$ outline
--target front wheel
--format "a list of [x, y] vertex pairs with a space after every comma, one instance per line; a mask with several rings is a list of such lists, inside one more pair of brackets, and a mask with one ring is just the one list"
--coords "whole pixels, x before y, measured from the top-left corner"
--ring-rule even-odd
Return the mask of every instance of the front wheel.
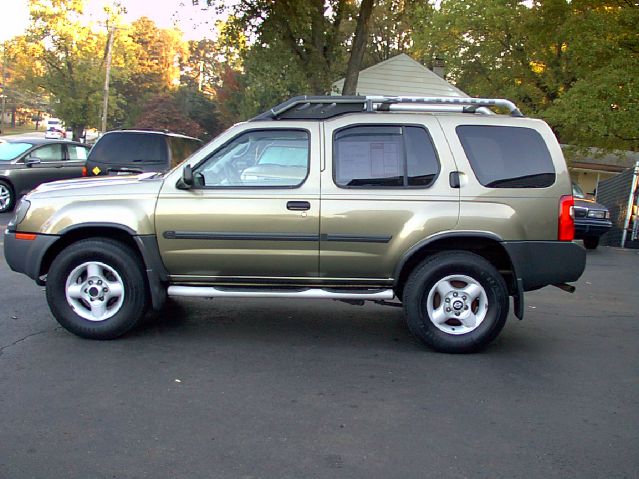
[[446, 252], [437, 254], [425, 260], [413, 271], [408, 280], [404, 291], [403, 300], [406, 319], [411, 332], [426, 345], [438, 351], [452, 353], [465, 353], [477, 351], [489, 343], [499, 334], [505, 323], [508, 313], [508, 291], [504, 279], [494, 266], [482, 257], [472, 253], [462, 252]]
[[125, 244], [107, 239], [88, 239], [72, 244], [62, 251], [54, 260], [47, 275], [46, 290], [47, 301], [54, 316], [64, 328], [81, 337], [92, 339], [113, 339], [122, 335], [135, 326], [145, 313], [148, 302], [146, 282], [141, 261], [137, 254]]
[[14, 208], [16, 199], [15, 194], [11, 185], [5, 181], [0, 180], [0, 213], [2, 213], [10, 211]]

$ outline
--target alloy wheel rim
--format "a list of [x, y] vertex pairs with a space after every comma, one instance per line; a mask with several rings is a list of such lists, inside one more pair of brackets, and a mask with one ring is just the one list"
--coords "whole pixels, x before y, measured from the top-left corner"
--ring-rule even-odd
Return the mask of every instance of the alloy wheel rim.
[[4, 185], [0, 185], [0, 209], [2, 209], [3, 210], [7, 208], [11, 200], [11, 193], [9, 189]]
[[68, 276], [65, 287], [66, 300], [76, 314], [86, 320], [96, 322], [107, 320], [116, 314], [122, 307], [125, 295], [124, 284], [121, 277], [115, 269], [103, 263], [94, 261], [84, 263], [76, 267]]
[[486, 292], [482, 285], [472, 277], [464, 275], [450, 275], [441, 279], [434, 284], [428, 293], [426, 306], [429, 319], [437, 329], [448, 334], [459, 335], [470, 333], [479, 327], [486, 317], [489, 305]]

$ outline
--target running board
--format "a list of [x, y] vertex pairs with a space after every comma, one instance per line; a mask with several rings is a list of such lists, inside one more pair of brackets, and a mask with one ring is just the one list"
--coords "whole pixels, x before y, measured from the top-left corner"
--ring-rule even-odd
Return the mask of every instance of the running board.
[[221, 289], [213, 287], [203, 286], [169, 286], [167, 292], [169, 296], [178, 297], [234, 298], [281, 298], [304, 299], [329, 299], [352, 300], [367, 300], [376, 301], [393, 299], [395, 295], [392, 289], [382, 290], [373, 290], [370, 292], [351, 292], [346, 290], [336, 291], [321, 289], [289, 290], [271, 291], [255, 289]]

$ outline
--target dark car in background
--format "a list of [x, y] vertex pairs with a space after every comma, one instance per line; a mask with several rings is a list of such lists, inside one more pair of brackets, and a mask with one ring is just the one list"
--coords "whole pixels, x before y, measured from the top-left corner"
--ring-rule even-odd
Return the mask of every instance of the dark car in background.
[[612, 226], [609, 211], [606, 206], [600, 204], [588, 197], [576, 183], [573, 183], [574, 210], [575, 222], [575, 239], [581, 239], [587, 249], [596, 249], [599, 244], [600, 237], [608, 231]]
[[90, 148], [80, 143], [59, 140], [35, 139], [10, 139], [0, 144], [0, 213], [10, 211], [15, 205], [17, 199], [42, 183], [86, 176], [85, 162]]
[[134, 174], [146, 172], [162, 172], [173, 168], [201, 146], [202, 142], [198, 139], [178, 134], [161, 131], [135, 130], [116, 130], [105, 133], [94, 145], [87, 160], [87, 168], [89, 176], [97, 176], [113, 174]]

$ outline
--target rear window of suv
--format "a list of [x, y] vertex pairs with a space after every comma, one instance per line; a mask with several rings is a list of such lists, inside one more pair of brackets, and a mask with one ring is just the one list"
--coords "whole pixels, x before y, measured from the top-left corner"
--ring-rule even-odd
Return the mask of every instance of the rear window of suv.
[[90, 152], [90, 160], [95, 162], [111, 164], [124, 164], [128, 165], [154, 163], [168, 164], [166, 136], [159, 134], [142, 133], [132, 132], [115, 132], [113, 133], [108, 133], [98, 140]]
[[456, 128], [457, 134], [477, 179], [483, 186], [491, 188], [542, 188], [550, 186], [555, 182], [555, 171], [550, 153], [541, 135], [533, 129], [519, 127], [463, 125]]
[[343, 188], [373, 188], [388, 187], [392, 188], [411, 187], [428, 187], [433, 183], [439, 172], [439, 161], [429, 133], [421, 126], [366, 125], [345, 128], [336, 132], [334, 138], [334, 177], [336, 185]]

